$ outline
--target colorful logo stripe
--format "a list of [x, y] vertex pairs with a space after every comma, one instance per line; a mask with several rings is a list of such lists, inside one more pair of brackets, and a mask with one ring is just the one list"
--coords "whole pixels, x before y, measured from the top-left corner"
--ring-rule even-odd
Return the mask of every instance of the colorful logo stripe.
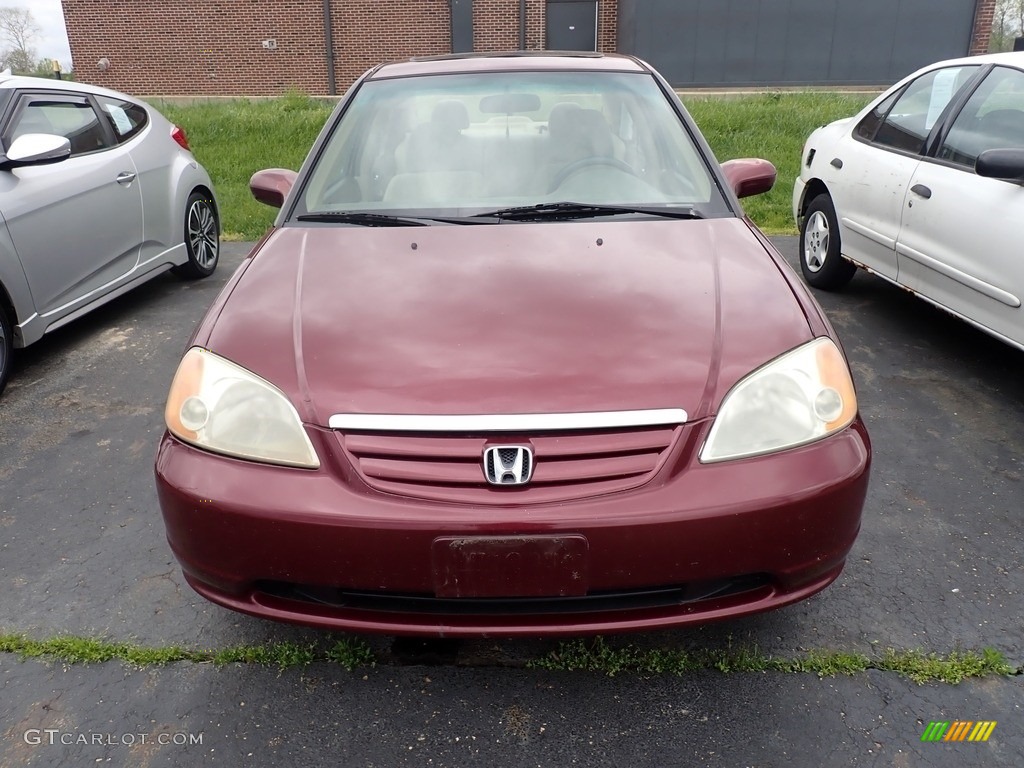
[[951, 741], [988, 741], [998, 721], [934, 721], [929, 723], [921, 737], [921, 741], [926, 742]]

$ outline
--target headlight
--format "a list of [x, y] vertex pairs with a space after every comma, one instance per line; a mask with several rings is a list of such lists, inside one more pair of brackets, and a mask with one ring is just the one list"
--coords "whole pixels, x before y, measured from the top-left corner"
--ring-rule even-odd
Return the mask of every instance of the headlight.
[[292, 466], [317, 468], [319, 461], [294, 407], [284, 394], [270, 383], [241, 367], [208, 351], [195, 347], [187, 352], [180, 363], [171, 386], [165, 411], [167, 429], [179, 439], [211, 451], [250, 460]]
[[726, 396], [700, 454], [701, 462], [712, 462], [773, 452], [814, 441], [848, 426], [855, 417], [857, 406], [853, 383], [843, 355], [830, 339], [823, 336], [770, 362], [741, 380]]

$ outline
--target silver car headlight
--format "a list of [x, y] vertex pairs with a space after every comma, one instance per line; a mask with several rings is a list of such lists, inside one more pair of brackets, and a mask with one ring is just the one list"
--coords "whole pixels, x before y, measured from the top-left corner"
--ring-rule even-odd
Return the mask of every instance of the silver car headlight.
[[207, 450], [244, 459], [282, 465], [313, 468], [319, 467], [319, 460], [294, 407], [285, 394], [261, 377], [213, 353], [194, 346], [184, 356], [173, 379], [165, 411], [167, 429], [179, 439]]
[[857, 412], [857, 403], [852, 379], [843, 355], [831, 339], [822, 337], [799, 347], [766, 364], [737, 383], [726, 396], [700, 453], [700, 460], [706, 463], [770, 453], [812, 442], [845, 428], [853, 421]]

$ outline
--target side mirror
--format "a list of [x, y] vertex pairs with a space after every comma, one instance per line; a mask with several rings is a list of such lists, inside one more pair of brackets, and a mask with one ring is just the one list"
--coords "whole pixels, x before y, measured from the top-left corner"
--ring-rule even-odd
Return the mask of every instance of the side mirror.
[[991, 149], [981, 153], [976, 160], [975, 169], [979, 176], [997, 179], [1024, 185], [1024, 149]]
[[29, 133], [17, 137], [11, 144], [6, 153], [6, 159], [0, 160], [0, 169], [7, 170], [17, 167], [53, 163], [61, 161], [70, 156], [70, 141], [65, 137], [51, 134]]
[[275, 168], [257, 171], [251, 178], [249, 184], [251, 192], [256, 200], [272, 207], [281, 208], [297, 177], [297, 172], [288, 169]]
[[722, 170], [736, 197], [741, 198], [762, 194], [772, 189], [776, 181], [777, 173], [775, 166], [769, 161], [758, 158], [741, 158], [727, 161], [721, 164]]

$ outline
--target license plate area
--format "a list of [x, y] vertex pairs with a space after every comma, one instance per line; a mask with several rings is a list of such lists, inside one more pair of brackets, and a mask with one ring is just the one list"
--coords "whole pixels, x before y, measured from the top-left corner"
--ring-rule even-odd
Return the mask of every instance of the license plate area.
[[583, 535], [561, 535], [557, 536], [488, 536], [438, 537], [431, 545], [435, 595], [440, 598], [495, 598], [584, 596], [588, 588], [588, 542]]

